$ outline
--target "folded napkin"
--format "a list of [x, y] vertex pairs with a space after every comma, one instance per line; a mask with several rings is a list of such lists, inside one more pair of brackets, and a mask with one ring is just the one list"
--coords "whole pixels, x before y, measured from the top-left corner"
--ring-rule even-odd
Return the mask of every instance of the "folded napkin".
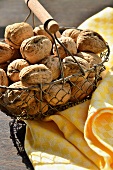
[[85, 101], [85, 102], [70, 108], [66, 110], [47, 117], [44, 121], [28, 120], [25, 121], [27, 125], [26, 127], [25, 142], [25, 149], [28, 156], [35, 170], [83, 170], [87, 169], [92, 170], [109, 170], [113, 169], [113, 92], [112, 94], [113, 86], [113, 67], [112, 69], [113, 61], [113, 37], [112, 39], [113, 31], [113, 8], [108, 7], [93, 16], [80, 25], [79, 28], [83, 29], [87, 28], [92, 29], [100, 33], [105, 39], [108, 43], [110, 47], [111, 52], [109, 61], [106, 65], [107, 69], [105, 76], [93, 94], [91, 100]]

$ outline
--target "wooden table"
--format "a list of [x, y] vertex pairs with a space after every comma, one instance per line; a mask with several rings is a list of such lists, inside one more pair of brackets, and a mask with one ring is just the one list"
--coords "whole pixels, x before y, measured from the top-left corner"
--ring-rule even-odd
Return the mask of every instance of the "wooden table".
[[[40, 1], [44, 6], [47, 10], [59, 24], [59, 25], [64, 26], [74, 26], [76, 27], [88, 18], [93, 15], [100, 11], [106, 7], [113, 7], [113, 1], [111, 0], [98, 0], [94, 1], [88, 0], [57, 0], [53, 1], [49, 0], [45, 1], [46, 0], [40, 0]], [[0, 170], [26, 170], [26, 166], [22, 163], [21, 159], [22, 158], [17, 155], [17, 151], [12, 142], [10, 138], [9, 123], [11, 121], [10, 117], [6, 116], [4, 113], [0, 112], [0, 138], [1, 136], [0, 143]], [[3, 31], [6, 25], [16, 22], [20, 22], [24, 20], [23, 19], [28, 13], [28, 9], [25, 4], [23, 0], [18, 1], [12, 0], [8, 0], [6, 4], [5, 2], [7, 1], [1, 0], [0, 3], [0, 36], [3, 37]], [[40, 24], [40, 20], [39, 22], [37, 18], [36, 21], [35, 21], [37, 25]], [[27, 22], [32, 23], [31, 19]]]

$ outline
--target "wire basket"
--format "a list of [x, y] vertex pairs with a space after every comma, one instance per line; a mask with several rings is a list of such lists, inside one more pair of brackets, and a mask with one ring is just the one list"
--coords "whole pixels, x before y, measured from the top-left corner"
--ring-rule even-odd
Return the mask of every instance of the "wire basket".
[[[72, 54], [72, 52], [67, 48], [65, 44], [61, 42], [57, 36], [57, 30], [62, 34], [66, 30], [72, 28], [77, 30], [76, 28], [72, 27], [61, 27], [59, 28], [58, 24], [37, 0], [32, 1], [26, 0], [25, 1], [30, 10], [30, 12], [24, 22], [26, 22], [31, 14], [31, 9], [33, 12], [33, 26], [34, 24], [34, 12], [36, 15], [43, 24], [45, 32], [51, 37], [52, 43], [55, 49], [58, 62], [59, 73], [58, 77], [54, 79], [48, 83], [36, 83], [35, 85], [25, 86], [18, 85], [14, 87], [8, 86], [0, 86], [0, 110], [12, 118], [17, 119], [31, 119], [31, 120], [35, 119], [40, 120], [45, 118], [45, 117], [67, 109], [74, 106], [86, 101], [87, 100], [91, 99], [92, 94], [95, 90], [99, 84], [102, 79], [102, 72], [106, 69], [105, 64], [109, 59], [110, 49], [108, 44], [104, 40], [106, 48], [103, 52], [97, 54], [102, 60], [96, 64], [94, 64], [90, 67], [84, 67], [84, 63], [82, 66], [81, 61], [75, 58], [76, 54]], [[66, 55], [64, 59], [69, 56], [68, 61], [63, 62], [65, 61], [61, 58], [57, 44], [59, 44], [63, 49]], [[69, 64], [73, 63], [70, 68], [67, 72], [71, 72], [72, 73], [66, 74], [64, 65], [68, 63]], [[72, 71], [75, 66], [79, 70], [77, 73], [76, 68]], [[53, 51], [51, 51], [51, 55], [53, 55]], [[5, 66], [6, 70], [8, 62]], [[84, 30], [78, 30], [79, 32]], [[102, 36], [98, 34], [100, 38]], [[79, 51], [77, 48], [77, 54]], [[82, 57], [78, 56], [79, 59]], [[36, 63], [39, 64], [41, 63]]]
[[[57, 112], [62, 111], [81, 103], [86, 101], [87, 100], [91, 99], [92, 94], [95, 90], [102, 79], [102, 75], [101, 73], [105, 70], [105, 66], [104, 64], [108, 61], [110, 52], [109, 46], [106, 42], [106, 50], [103, 52], [99, 54], [99, 56], [102, 60], [103, 61], [99, 63], [94, 65], [90, 68], [84, 70], [80, 64], [80, 63], [75, 60], [74, 62], [79, 66], [80, 70], [78, 73], [72, 74], [68, 76], [64, 76], [63, 64], [63, 60], [60, 58], [59, 53], [57, 54], [59, 59], [60, 75], [58, 78], [47, 84], [37, 84], [36, 86], [32, 86], [21, 88], [23, 87], [12, 88], [5, 86], [0, 86], [0, 89], [5, 89], [4, 93], [0, 92], [0, 107], [1, 111], [12, 118], [17, 118], [25, 120], [26, 119], [39, 119], [39, 120], [44, 118], [47, 116], [55, 114]], [[53, 36], [46, 28], [46, 25], [44, 25], [45, 29], [50, 35], [55, 43], [56, 41], [62, 45], [65, 50], [67, 54], [73, 58], [74, 56], [67, 49], [58, 39], [56, 35]], [[60, 27], [60, 31], [61, 33], [65, 30], [71, 28], [69, 27]], [[93, 74], [93, 79], [89, 76]], [[49, 87], [44, 90], [46, 86], [48, 86]], [[58, 51], [57, 46], [56, 47], [56, 51]]]

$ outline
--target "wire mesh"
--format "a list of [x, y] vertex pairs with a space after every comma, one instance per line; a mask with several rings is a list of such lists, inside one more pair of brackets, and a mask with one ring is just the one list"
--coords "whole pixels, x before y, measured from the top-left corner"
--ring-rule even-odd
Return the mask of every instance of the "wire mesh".
[[[102, 77], [101, 73], [106, 69], [104, 64], [109, 60], [109, 56], [110, 52], [109, 46], [106, 42], [106, 50], [103, 52], [99, 54], [99, 56], [102, 60], [102, 62], [95, 64], [90, 68], [86, 69], [83, 68], [79, 62], [74, 56], [66, 47], [62, 42], [60, 42], [55, 33], [53, 36], [46, 28], [46, 25], [44, 25], [44, 28], [47, 33], [52, 37], [57, 53], [58, 59], [59, 57], [59, 62], [60, 74], [58, 78], [49, 83], [43, 84], [41, 83], [34, 86], [34, 85], [27, 87], [22, 87], [20, 86], [16, 87], [4, 86], [0, 86], [0, 109], [7, 115], [13, 118], [24, 119], [42, 119], [49, 115], [55, 114], [56, 112], [64, 110], [81, 103], [87, 100], [91, 99], [92, 94], [95, 90], [102, 79]], [[63, 61], [60, 57], [60, 55], [57, 47], [56, 42], [58, 43], [64, 48], [67, 55], [71, 56], [73, 61], [77, 64], [80, 70], [79, 72], [70, 74], [69, 76], [64, 75], [64, 70]], [[70, 27], [61, 27], [60, 30], [61, 33]]]

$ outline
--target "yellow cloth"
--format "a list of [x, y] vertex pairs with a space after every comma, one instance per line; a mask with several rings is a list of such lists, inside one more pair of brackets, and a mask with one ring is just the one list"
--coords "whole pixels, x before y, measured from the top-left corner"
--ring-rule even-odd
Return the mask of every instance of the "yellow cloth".
[[111, 52], [109, 61], [106, 65], [108, 70], [106, 75], [93, 94], [91, 100], [90, 100], [61, 112], [46, 118], [45, 121], [36, 121], [26, 120], [27, 127], [26, 131], [25, 140], [25, 149], [32, 163], [35, 170], [84, 170], [88, 169], [93, 170], [109, 170], [113, 169], [113, 91], [113, 68], [112, 70], [113, 61], [113, 8], [108, 7], [93, 16], [81, 24], [79, 28], [89, 28], [94, 30], [100, 33], [105, 39], [108, 43], [110, 47]]

